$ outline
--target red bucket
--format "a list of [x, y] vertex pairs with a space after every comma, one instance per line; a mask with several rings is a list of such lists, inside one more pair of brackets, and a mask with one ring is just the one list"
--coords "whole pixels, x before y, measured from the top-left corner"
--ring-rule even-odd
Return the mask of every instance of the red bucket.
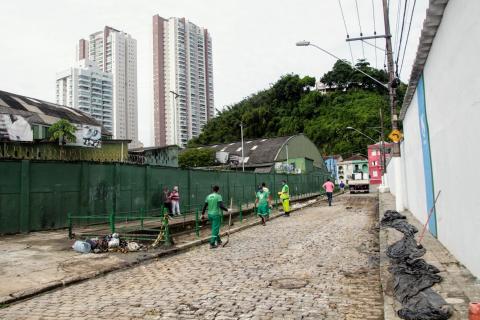
[[472, 302], [469, 306], [469, 320], [480, 320], [480, 303], [476, 302]]

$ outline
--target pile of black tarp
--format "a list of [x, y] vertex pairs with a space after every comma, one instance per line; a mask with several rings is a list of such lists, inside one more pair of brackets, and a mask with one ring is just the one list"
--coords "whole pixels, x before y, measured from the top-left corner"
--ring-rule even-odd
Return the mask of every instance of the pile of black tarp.
[[381, 226], [394, 228], [403, 234], [403, 238], [388, 247], [385, 254], [390, 258], [391, 264], [389, 270], [392, 274], [394, 279], [394, 290], [395, 298], [402, 304], [402, 308], [397, 312], [400, 318], [410, 320], [442, 320], [449, 319], [451, 315], [451, 309], [443, 298], [430, 288], [436, 283], [438, 283], [442, 280], [438, 268], [427, 263], [422, 257], [426, 251], [422, 246], [417, 244], [414, 235], [418, 232], [417, 228], [407, 222], [406, 217], [395, 211], [387, 210], [384, 215], [381, 221]]

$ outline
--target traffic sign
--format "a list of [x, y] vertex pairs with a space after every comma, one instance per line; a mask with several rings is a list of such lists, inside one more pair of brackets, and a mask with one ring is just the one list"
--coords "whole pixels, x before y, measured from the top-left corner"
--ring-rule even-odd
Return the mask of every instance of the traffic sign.
[[403, 137], [403, 136], [402, 132], [396, 129], [395, 130], [391, 130], [393, 131], [387, 136], [394, 142], [397, 143], [401, 141]]

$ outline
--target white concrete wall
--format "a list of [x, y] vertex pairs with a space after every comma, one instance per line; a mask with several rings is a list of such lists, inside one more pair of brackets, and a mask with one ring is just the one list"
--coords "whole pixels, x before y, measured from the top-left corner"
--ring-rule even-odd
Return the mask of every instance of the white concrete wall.
[[428, 213], [426, 212], [425, 179], [423, 167], [423, 160], [419, 121], [418, 108], [418, 102], [417, 93], [415, 93], [403, 123], [404, 131], [404, 140], [402, 144], [402, 158], [405, 171], [404, 175], [405, 179], [403, 184], [406, 190], [405, 203], [405, 207], [409, 209], [422, 223], [426, 222]]
[[[478, 71], [478, 52], [480, 52], [480, 42], [473, 36], [480, 33], [478, 18], [480, 10], [480, 1], [462, 0], [448, 2], [443, 19], [434, 41], [424, 69], [425, 97], [430, 136], [430, 141], [435, 192], [442, 191], [436, 206], [437, 218], [438, 238], [458, 260], [467, 266], [475, 276], [480, 277], [480, 255], [477, 247], [480, 242], [480, 197], [475, 184], [480, 180], [480, 171], [473, 170], [468, 180], [463, 179], [461, 173], [464, 168], [476, 168], [480, 155], [478, 139], [478, 121], [480, 117], [480, 75]], [[406, 172], [407, 206], [413, 214], [423, 222], [426, 218], [426, 214], [422, 151], [420, 143], [417, 107], [417, 99], [415, 95], [405, 117], [404, 124], [405, 139], [403, 159]]]

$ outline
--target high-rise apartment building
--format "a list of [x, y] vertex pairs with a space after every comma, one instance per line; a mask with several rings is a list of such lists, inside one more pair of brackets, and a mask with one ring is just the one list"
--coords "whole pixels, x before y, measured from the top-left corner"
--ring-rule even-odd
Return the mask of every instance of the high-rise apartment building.
[[126, 33], [107, 26], [104, 30], [91, 34], [88, 41], [84, 39], [80, 40], [78, 47], [78, 58], [86, 57], [100, 69], [105, 72], [112, 74], [113, 88], [113, 127], [112, 131], [115, 139], [129, 139], [133, 141], [128, 147], [135, 147], [139, 146], [138, 137], [138, 114], [137, 91], [137, 47], [136, 40]]
[[154, 126], [155, 146], [176, 145], [185, 146], [188, 140], [199, 135], [207, 121], [214, 116], [213, 78], [212, 55], [212, 41], [207, 29], [202, 28], [183, 18], [174, 18], [165, 19], [156, 14], [153, 18], [153, 65], [154, 99]]
[[78, 61], [76, 66], [57, 74], [56, 85], [56, 103], [62, 105], [77, 108], [89, 114], [103, 125], [108, 130], [112, 133], [113, 127], [112, 117], [113, 111], [113, 102], [112, 75], [101, 70], [86, 59]]

